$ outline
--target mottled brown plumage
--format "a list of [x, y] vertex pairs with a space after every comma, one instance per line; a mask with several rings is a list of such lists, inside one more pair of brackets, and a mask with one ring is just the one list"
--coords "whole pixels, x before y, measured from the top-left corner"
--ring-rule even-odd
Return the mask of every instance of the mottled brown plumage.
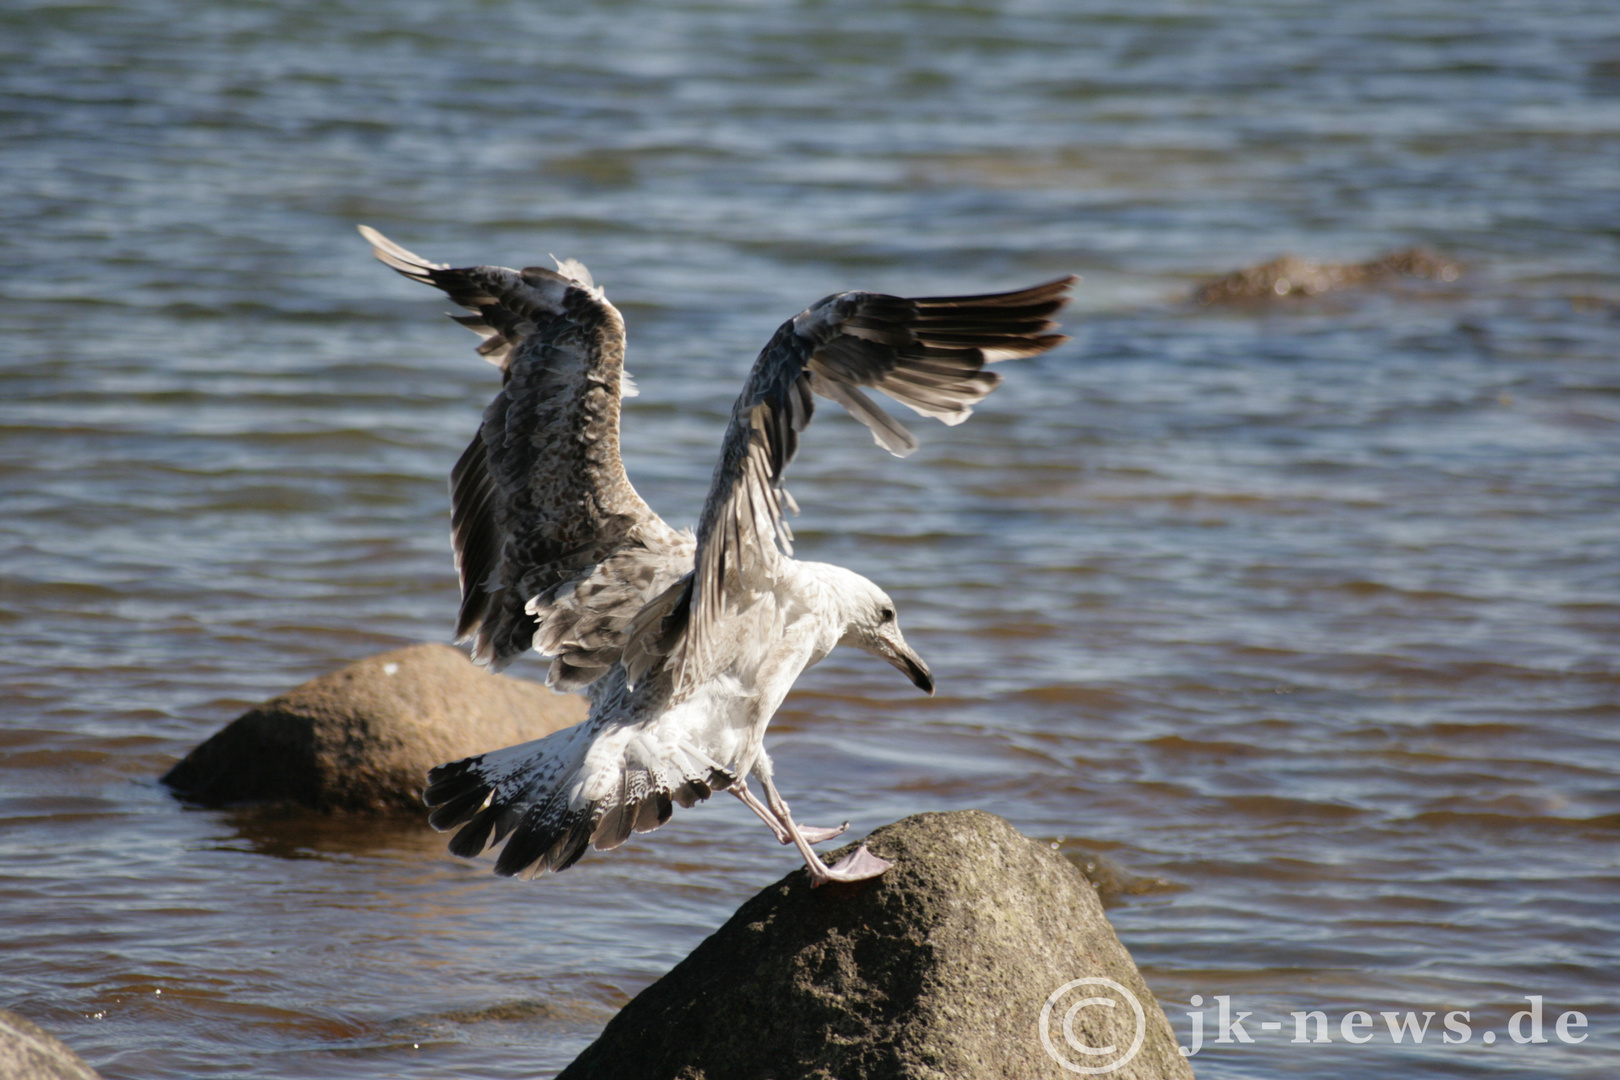
[[413, 280], [436, 286], [475, 315], [455, 319], [486, 339], [477, 351], [503, 371], [503, 387], [485, 411], [480, 429], [452, 471], [452, 537], [463, 592], [456, 640], [472, 640], [474, 660], [498, 670], [532, 647], [555, 658], [547, 683], [560, 690], [581, 690], [609, 670], [623, 649], [623, 629], [644, 604], [690, 567], [692, 536], [672, 530], [640, 498], [625, 475], [618, 448], [624, 333], [622, 317], [576, 262], [559, 269], [451, 268], [425, 260], [362, 227], [380, 260]]

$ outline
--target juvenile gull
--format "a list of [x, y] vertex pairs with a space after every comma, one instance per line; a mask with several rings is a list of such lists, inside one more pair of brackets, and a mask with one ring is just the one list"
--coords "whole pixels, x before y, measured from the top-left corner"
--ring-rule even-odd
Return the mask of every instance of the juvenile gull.
[[[568, 868], [590, 847], [607, 851], [721, 789], [733, 793], [804, 858], [813, 884], [875, 877], [890, 866], [863, 847], [829, 868], [810, 847], [846, 830], [801, 826], [776, 789], [764, 731], [799, 674], [841, 644], [887, 659], [928, 695], [935, 689], [930, 669], [902, 638], [892, 600], [872, 582], [842, 567], [794, 559], [784, 509], [797, 510], [781, 482], [820, 395], [840, 404], [870, 429], [877, 443], [899, 457], [916, 449], [916, 438], [861, 391], [872, 386], [924, 416], [959, 424], [1000, 381], [984, 364], [1040, 354], [1066, 340], [1048, 318], [1066, 303], [1072, 276], [1008, 294], [907, 299], [857, 291], [828, 296], [782, 325], [759, 356], [734, 406], [696, 534], [670, 527], [642, 501], [625, 476], [619, 452], [620, 398], [628, 393], [622, 318], [580, 263], [567, 260], [553, 270], [432, 264], [361, 225], [378, 259], [410, 279], [435, 286], [474, 315], [452, 317], [485, 339], [477, 351], [502, 371], [503, 386], [451, 474], [453, 542], [462, 594], [456, 638], [472, 642], [474, 660], [497, 671], [529, 649], [551, 658], [548, 686], [586, 695], [592, 706], [585, 722], [538, 740], [436, 767], [423, 794], [435, 829], [457, 828], [449, 850], [467, 858], [505, 840], [494, 871], [524, 877]], [[747, 785], [757, 778], [763, 802]]]

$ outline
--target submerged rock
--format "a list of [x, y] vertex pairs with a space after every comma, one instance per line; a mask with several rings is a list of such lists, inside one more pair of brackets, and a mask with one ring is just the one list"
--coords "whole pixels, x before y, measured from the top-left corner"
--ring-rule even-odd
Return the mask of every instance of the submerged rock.
[[581, 697], [555, 694], [539, 684], [477, 669], [461, 652], [443, 645], [425, 644], [376, 655], [312, 680], [247, 712], [197, 747], [163, 777], [163, 782], [187, 800], [211, 805], [256, 801], [291, 803], [325, 810], [378, 811], [393, 809], [422, 810], [420, 795], [427, 771], [438, 764], [540, 737], [583, 720], [588, 707]]
[[0, 1076], [8, 1080], [100, 1080], [100, 1075], [62, 1042], [25, 1018], [8, 1010], [0, 1009]]
[[1203, 305], [1241, 303], [1313, 296], [1332, 291], [1375, 284], [1399, 278], [1453, 281], [1461, 274], [1461, 265], [1422, 248], [1409, 248], [1388, 253], [1376, 259], [1357, 264], [1319, 263], [1286, 255], [1266, 263], [1234, 272], [1197, 290], [1193, 298]]
[[758, 894], [675, 968], [629, 1003], [557, 1080], [726, 1080], [733, 1077], [823, 1080], [1037, 1078], [1069, 1076], [1056, 1057], [1088, 1070], [1121, 1061], [1108, 1075], [1131, 1080], [1191, 1078], [1168, 1022], [1103, 913], [1096, 891], [1068, 861], [987, 812], [970, 811], [916, 815], [875, 831], [868, 847], [896, 865], [880, 879], [812, 890], [802, 869]]

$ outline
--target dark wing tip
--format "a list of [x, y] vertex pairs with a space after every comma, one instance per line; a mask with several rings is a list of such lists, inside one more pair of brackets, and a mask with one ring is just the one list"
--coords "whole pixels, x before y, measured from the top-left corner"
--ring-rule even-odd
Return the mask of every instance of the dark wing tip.
[[1071, 288], [1081, 280], [1080, 275], [1069, 274], [1044, 283], [1022, 289], [999, 293], [912, 298], [912, 302], [921, 307], [944, 306], [967, 306], [984, 307], [989, 306], [1012, 307], [1057, 301], [1059, 306], [1067, 302]]
[[373, 254], [381, 262], [405, 276], [424, 283], [434, 283], [430, 271], [448, 269], [448, 265], [431, 262], [392, 241], [375, 229], [367, 225], [359, 224], [357, 229], [361, 236], [371, 245]]
[[814, 390], [839, 402], [871, 430], [877, 443], [901, 457], [916, 449], [916, 439], [859, 392], [858, 387], [872, 386], [913, 411], [951, 425], [961, 423], [1000, 380], [996, 374], [982, 370], [986, 364], [1037, 356], [1069, 340], [1050, 317], [1065, 305], [1076, 276], [1068, 275], [1031, 287], [999, 293], [907, 299], [877, 294], [843, 294], [842, 305], [828, 304], [829, 315], [807, 326], [816, 343], [808, 362]]

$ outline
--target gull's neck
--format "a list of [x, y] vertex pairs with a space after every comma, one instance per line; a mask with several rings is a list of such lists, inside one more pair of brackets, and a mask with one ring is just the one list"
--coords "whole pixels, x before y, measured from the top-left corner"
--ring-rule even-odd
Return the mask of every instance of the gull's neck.
[[829, 652], [845, 634], [860, 604], [877, 587], [867, 579], [843, 567], [819, 562], [796, 561], [796, 594], [806, 603], [819, 625], [817, 659]]

